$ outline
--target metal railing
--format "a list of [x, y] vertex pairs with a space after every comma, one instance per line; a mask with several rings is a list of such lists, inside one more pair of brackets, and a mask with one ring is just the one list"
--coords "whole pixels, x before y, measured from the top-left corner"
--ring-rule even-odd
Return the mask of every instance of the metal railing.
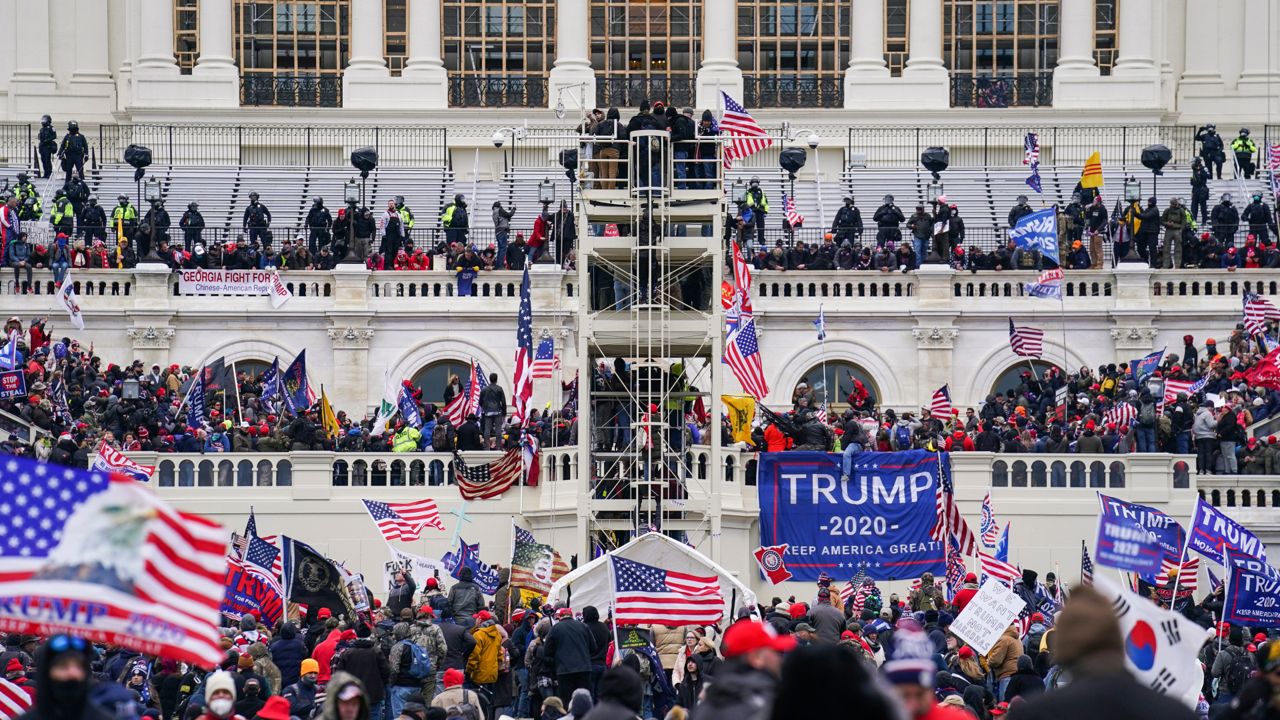
[[660, 101], [668, 105], [691, 106], [695, 103], [695, 81], [693, 76], [668, 76], [630, 76], [598, 77], [596, 83], [596, 104], [601, 107], [635, 108], [641, 101], [647, 100], [653, 102]]
[[745, 75], [743, 79], [745, 104], [750, 107], [787, 108], [843, 108], [843, 77], [796, 76], [790, 77], [767, 76], [761, 77]]
[[94, 149], [99, 163], [121, 164], [125, 148], [132, 143], [151, 148], [154, 165], [201, 166], [255, 166], [348, 167], [351, 150], [371, 145], [379, 152], [379, 167], [448, 167], [447, 130], [442, 127], [397, 126], [246, 125], [181, 124], [102, 125]]
[[28, 166], [34, 167], [38, 160], [36, 150], [37, 127], [23, 123], [0, 123], [0, 162], [13, 165]]
[[1194, 127], [1181, 125], [1001, 126], [985, 126], [851, 127], [848, 132], [848, 157], [867, 167], [917, 167], [922, 150], [934, 146], [947, 147], [951, 154], [951, 165], [955, 167], [978, 166], [1021, 166], [1024, 155], [1024, 140], [1027, 132], [1035, 132], [1039, 139], [1042, 165], [1082, 165], [1093, 152], [1100, 152], [1104, 168], [1139, 166], [1142, 149], [1152, 144], [1165, 144], [1172, 151], [1175, 164], [1189, 164], [1195, 154]]
[[327, 107], [342, 107], [342, 77], [338, 75], [308, 75], [247, 73], [241, 76], [240, 91], [240, 101], [242, 105], [255, 106]]
[[454, 107], [546, 107], [547, 99], [548, 78], [544, 76], [523, 76], [489, 77], [454, 76], [449, 78], [449, 106]]
[[956, 107], [987, 108], [1029, 107], [1044, 107], [1052, 105], [1053, 93], [1053, 73], [1006, 75], [992, 75], [952, 73], [950, 77], [951, 87], [951, 106]]

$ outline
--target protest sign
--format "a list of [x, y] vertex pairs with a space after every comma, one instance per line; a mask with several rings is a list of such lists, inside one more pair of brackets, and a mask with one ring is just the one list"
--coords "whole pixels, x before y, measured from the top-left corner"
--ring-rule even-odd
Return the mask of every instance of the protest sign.
[[1025, 601], [1014, 593], [1010, 588], [993, 579], [988, 579], [956, 618], [950, 628], [951, 632], [971, 646], [979, 654], [986, 654], [1026, 605]]
[[426, 578], [438, 576], [443, 573], [447, 573], [445, 566], [440, 561], [404, 552], [389, 546], [392, 557], [384, 566], [384, 587], [389, 593], [394, 587], [394, 576], [396, 572], [408, 570], [421, 590], [424, 585]]
[[0, 373], [0, 399], [11, 399], [27, 396], [27, 391], [24, 372], [21, 370], [16, 370]]
[[279, 308], [293, 296], [281, 279], [278, 271], [249, 270], [199, 269], [197, 270], [184, 270], [179, 273], [179, 293], [183, 295], [205, 295], [270, 296], [272, 308]]

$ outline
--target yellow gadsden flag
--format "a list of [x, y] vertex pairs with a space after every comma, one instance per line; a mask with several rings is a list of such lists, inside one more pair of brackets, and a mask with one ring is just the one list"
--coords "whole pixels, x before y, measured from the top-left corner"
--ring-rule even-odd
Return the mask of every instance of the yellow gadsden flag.
[[756, 400], [748, 396], [740, 396], [722, 395], [721, 399], [730, 423], [732, 439], [736, 442], [751, 442], [752, 425], [756, 412]]
[[329, 438], [336, 438], [340, 433], [340, 427], [332, 407], [322, 385], [321, 402], [321, 421], [323, 430]]
[[1081, 188], [1098, 188], [1103, 186], [1103, 176], [1100, 156], [1100, 152], [1096, 151], [1086, 160], [1080, 182]]

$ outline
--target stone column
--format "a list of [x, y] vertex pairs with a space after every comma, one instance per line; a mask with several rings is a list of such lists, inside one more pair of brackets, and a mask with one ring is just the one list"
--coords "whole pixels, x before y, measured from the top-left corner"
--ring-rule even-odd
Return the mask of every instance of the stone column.
[[343, 106], [349, 108], [384, 108], [396, 105], [401, 98], [390, 76], [383, 54], [384, 10], [382, 0], [351, 0], [351, 38], [349, 63], [343, 74]]
[[1222, 85], [1218, 39], [1220, 20], [1218, 12], [1205, 12], [1205, 7], [1191, 0], [1185, 3], [1184, 68], [1181, 84], [1203, 84]]
[[[595, 76], [591, 66], [589, 49], [590, 45], [589, 0], [561, 0], [556, 6], [556, 57], [549, 77], [547, 99], [548, 107], [555, 107], [558, 102], [563, 102], [571, 116], [580, 104], [589, 108], [595, 105], [596, 93]], [[561, 95], [560, 88], [568, 88]]]
[[[176, 330], [172, 327], [165, 324], [159, 327], [153, 325], [136, 325], [126, 329], [126, 335], [131, 339], [135, 358], [143, 359], [145, 367], [149, 368], [153, 364], [158, 364], [164, 367], [170, 363], [169, 350]], [[141, 317], [134, 320], [154, 320], [160, 322], [168, 322], [172, 320], [172, 315], [153, 318]]]
[[448, 78], [443, 64], [441, 38], [441, 0], [408, 0], [408, 46], [409, 54], [402, 75], [403, 81], [414, 85], [405, 94], [416, 99], [425, 107], [436, 108], [446, 108], [448, 104]]
[[852, 0], [850, 20], [851, 35], [850, 56], [848, 70], [850, 75], [864, 73], [879, 77], [887, 77], [889, 73], [884, 57], [884, 28], [885, 16], [883, 0]]
[[233, 56], [233, 20], [231, 0], [198, 0], [200, 53], [197, 64], [193, 69], [193, 75], [199, 76], [204, 75], [215, 76], [238, 75]]
[[[370, 343], [374, 335], [374, 329], [367, 327], [358, 327], [354, 324], [345, 326], [335, 325], [327, 331], [333, 347], [333, 385], [326, 388], [330, 401], [335, 408], [345, 408], [350, 413], [362, 413], [368, 402], [368, 364]], [[341, 318], [333, 317], [332, 321], [341, 322]]]
[[1094, 57], [1095, 0], [1064, 0], [1060, 5], [1059, 28], [1059, 57], [1055, 71], [1055, 80], [1059, 77], [1098, 77], [1100, 73]]
[[46, 101], [56, 96], [56, 86], [50, 63], [50, 40], [51, 24], [49, 2], [45, 0], [38, 2], [25, 2], [19, 1], [13, 6], [18, 15], [7, 17], [13, 27], [10, 36], [13, 43], [14, 67], [8, 88], [10, 113], [15, 120], [33, 120], [49, 110]]
[[721, 106], [721, 91], [725, 92], [743, 104], [747, 104], [743, 95], [743, 76], [736, 58], [737, 17], [735, 0], [704, 0], [702, 8], [702, 56], [696, 82], [696, 103], [701, 108], [717, 108]]
[[950, 108], [950, 85], [949, 74], [942, 58], [943, 34], [942, 0], [912, 0], [909, 9], [909, 57], [901, 78], [902, 90], [916, 108], [941, 110]]
[[179, 72], [173, 52], [174, 27], [173, 4], [171, 0], [140, 0], [140, 16], [145, 19], [145, 26], [140, 35], [140, 52], [134, 64], [134, 75], [167, 76], [177, 76]]
[[1119, 4], [1118, 17], [1118, 56], [1112, 73], [1116, 76], [1144, 75], [1157, 71], [1153, 55], [1154, 47], [1151, 23], [1154, 16], [1153, 0], [1125, 0]]
[[[1280, 82], [1280, 55], [1274, 47], [1277, 37], [1274, 33], [1280, 32], [1280, 9], [1268, 0], [1244, 0], [1245, 23], [1239, 49], [1243, 54], [1242, 70], [1238, 81], [1239, 107], [1250, 115], [1257, 118], [1256, 122], [1270, 121], [1280, 110], [1280, 92], [1276, 87]], [[1260, 134], [1255, 133], [1260, 150], [1263, 150]]]

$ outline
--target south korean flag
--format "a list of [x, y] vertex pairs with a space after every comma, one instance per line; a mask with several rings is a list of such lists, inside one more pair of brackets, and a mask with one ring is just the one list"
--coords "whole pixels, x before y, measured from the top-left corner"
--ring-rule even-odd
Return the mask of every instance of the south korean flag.
[[1116, 613], [1124, 643], [1126, 665], [1136, 678], [1158, 692], [1175, 697], [1192, 709], [1196, 706], [1203, 681], [1203, 674], [1197, 657], [1202, 645], [1213, 633], [1180, 615], [1164, 609], [1099, 574], [1094, 580], [1094, 588], [1111, 602]]

